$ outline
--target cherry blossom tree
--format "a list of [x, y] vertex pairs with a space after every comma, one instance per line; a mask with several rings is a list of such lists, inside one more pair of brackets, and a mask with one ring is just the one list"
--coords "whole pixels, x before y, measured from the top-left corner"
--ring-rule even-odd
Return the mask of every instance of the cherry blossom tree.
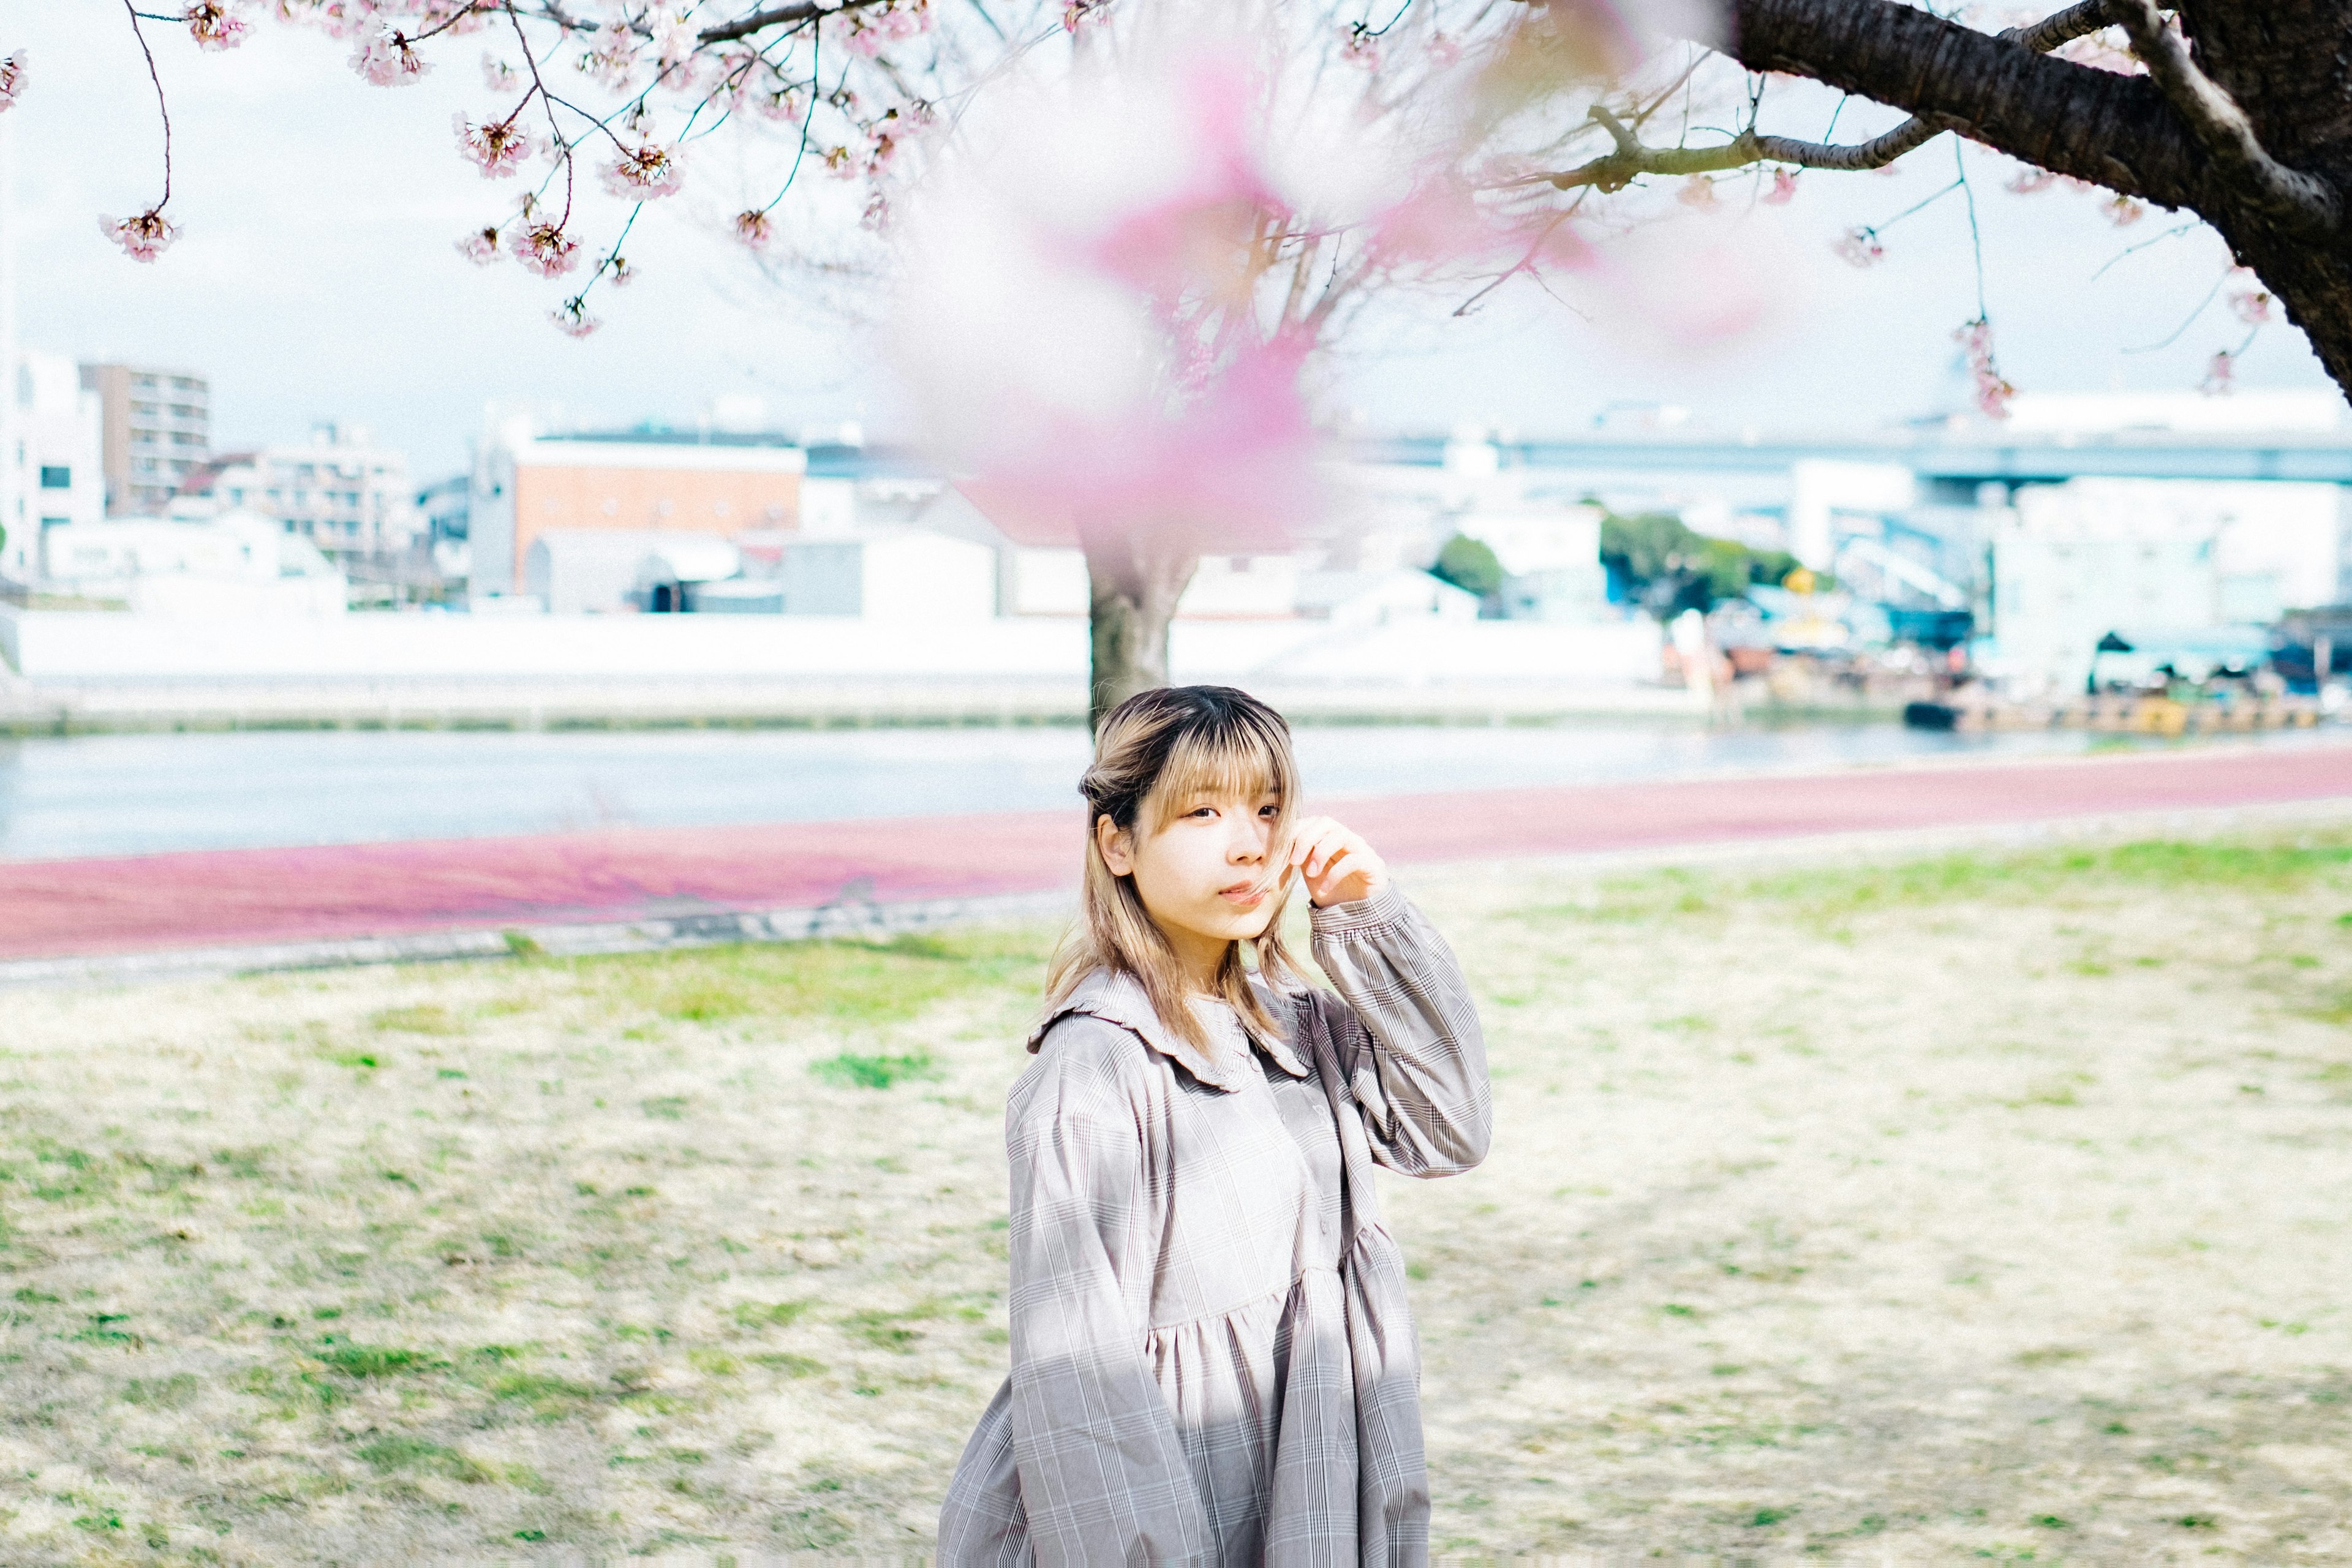
[[[854, 232], [876, 277], [891, 279], [912, 377], [962, 394], [929, 399], [971, 495], [1016, 535], [1079, 543], [1092, 572], [1096, 709], [1166, 677], [1169, 618], [1201, 552], [1286, 539], [1314, 509], [1308, 378], [1365, 301], [1398, 289], [1453, 289], [1465, 312], [1500, 288], [1573, 271], [1644, 310], [1714, 291], [1658, 289], [1612, 250], [1647, 224], [1796, 198], [1803, 179], [1883, 168], [1940, 143], [1973, 217], [1976, 179], [2091, 193], [2118, 226], [2168, 207], [2219, 232], [2239, 268], [2215, 283], [2249, 336], [2275, 318], [2301, 326], [2338, 384], [2351, 386], [2352, 0], [2085, 0], [2043, 15], [1937, 12], [1891, 0], [205, 0], [157, 13], [123, 0], [164, 117], [160, 199], [106, 228], [131, 259], [154, 262], [173, 242], [167, 97], [149, 34], [180, 28], [199, 51], [233, 47], [264, 21], [319, 31], [366, 80], [394, 89], [442, 67], [482, 70], [485, 105], [451, 127], [458, 158], [498, 193], [457, 247], [485, 266], [510, 260], [559, 285], [550, 314], [564, 331], [593, 332], [605, 289], [632, 278], [625, 245], [640, 215], [681, 189], [717, 136], [738, 137], [773, 180], [730, 219], [735, 236], [785, 274], [827, 233]], [[1828, 87], [1910, 117], [1869, 138], [1792, 134], [1790, 110]], [[1987, 416], [2000, 417], [2011, 396], [1982, 292], [1954, 334]], [[1858, 268], [1884, 264], [1897, 216], [1822, 240]], [[619, 218], [593, 233], [574, 199], [585, 179], [625, 201]], [[20, 53], [0, 59], [0, 110], [38, 81]], [[2212, 356], [2206, 387], [2226, 392], [2244, 341]], [[1721, 331], [1738, 312], [1717, 309], [1690, 330]]]

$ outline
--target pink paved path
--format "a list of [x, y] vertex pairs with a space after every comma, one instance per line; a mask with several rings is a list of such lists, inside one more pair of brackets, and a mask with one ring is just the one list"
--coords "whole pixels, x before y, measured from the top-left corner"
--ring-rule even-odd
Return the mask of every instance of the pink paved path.
[[[807, 908], [835, 898], [852, 879], [869, 878], [878, 901], [1047, 891], [1076, 881], [1077, 814], [1051, 812], [718, 827], [637, 828], [509, 837], [0, 863], [0, 958], [48, 957], [404, 934], [435, 930], [640, 919], [703, 910]], [[1379, 797], [1345, 802], [1343, 816], [1398, 863], [1507, 858], [2063, 818], [2125, 812], [2352, 798], [2352, 745], [2315, 747]]]

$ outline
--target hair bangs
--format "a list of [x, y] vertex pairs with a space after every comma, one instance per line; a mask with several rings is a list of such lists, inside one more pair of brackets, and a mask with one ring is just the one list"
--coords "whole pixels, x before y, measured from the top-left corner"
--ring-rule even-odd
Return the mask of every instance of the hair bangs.
[[1241, 710], [1218, 716], [1217, 720], [1184, 728], [1174, 736], [1151, 790], [1153, 829], [1164, 826], [1169, 815], [1201, 798], [1255, 800], [1269, 794], [1277, 797], [1286, 822], [1296, 802], [1298, 787], [1287, 734], [1276, 732], [1256, 714]]

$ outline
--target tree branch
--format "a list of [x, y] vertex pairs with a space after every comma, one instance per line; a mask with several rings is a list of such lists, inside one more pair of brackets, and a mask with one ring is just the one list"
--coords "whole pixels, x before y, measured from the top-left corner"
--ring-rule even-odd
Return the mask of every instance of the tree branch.
[[1748, 69], [1799, 75], [1948, 124], [1969, 138], [2044, 169], [2172, 207], [2205, 207], [2224, 195], [2210, 160], [2153, 82], [2056, 59], [2032, 47], [2092, 32], [2098, 14], [2079, 4], [2011, 37], [1995, 37], [1894, 0], [1728, 0], [1735, 36], [1727, 51]]
[[2334, 230], [2343, 219], [2342, 203], [2334, 188], [2323, 180], [2282, 164], [2264, 149], [2250, 120], [2234, 100], [2195, 64], [2183, 40], [2165, 22], [2153, 0], [2106, 0], [2116, 20], [2128, 35], [2134, 51], [2171, 105], [2221, 170], [2236, 195], [2248, 205], [2304, 230], [2319, 234]]
[[[1692, 174], [1769, 163], [1844, 172], [1868, 171], [1885, 167], [1948, 130], [1962, 128], [1949, 117], [1918, 114], [1864, 143], [1835, 144], [1745, 132], [1724, 146], [1707, 149], [1653, 149], [1641, 146], [1605, 110], [1595, 108], [1592, 117], [1609, 129], [1617, 147], [1614, 153], [1549, 179], [1557, 188], [1567, 189], [1588, 184], [1611, 192], [1643, 174]], [[2004, 31], [1997, 37], [2042, 54], [2111, 25], [2109, 0], [2082, 0], [2077, 4], [2030, 26]]]
[[698, 37], [700, 44], [709, 45], [740, 39], [774, 25], [803, 23], [827, 14], [862, 9], [881, 0], [844, 0], [833, 6], [821, 6], [813, 0], [797, 0], [793, 3], [756, 11], [735, 21], [701, 30]]

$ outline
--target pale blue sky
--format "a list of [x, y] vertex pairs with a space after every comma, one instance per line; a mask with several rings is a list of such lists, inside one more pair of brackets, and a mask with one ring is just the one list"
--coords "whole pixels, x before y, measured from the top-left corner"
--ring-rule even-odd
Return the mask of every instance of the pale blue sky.
[[[0, 10], [0, 51], [30, 46], [33, 83], [16, 110], [21, 332], [27, 347], [191, 366], [212, 377], [218, 445], [299, 439], [314, 419], [343, 417], [407, 448], [420, 479], [457, 468], [487, 398], [538, 400], [595, 421], [688, 420], [713, 394], [755, 393], [787, 424], [859, 417], [887, 431], [899, 405], [864, 332], [796, 303], [711, 231], [731, 206], [716, 170], [641, 223], [627, 249], [644, 277], [598, 302], [607, 328], [584, 342], [560, 336], [543, 315], [563, 292], [506, 262], [477, 270], [451, 249], [459, 232], [500, 214], [508, 190], [484, 183], [454, 152], [451, 112], [482, 106], [478, 41], [460, 41], [421, 88], [373, 89], [344, 68], [348, 46], [269, 25], [243, 50], [200, 56], [177, 27], [151, 26], [179, 132], [174, 211], [186, 236], [155, 266], [130, 263], [99, 234], [97, 214], [133, 214], [155, 199], [159, 134], [145, 70], [114, 0], [15, 0]], [[1859, 273], [1830, 254], [1845, 226], [1885, 219], [1951, 179], [1950, 142], [1941, 141], [1888, 176], [1809, 174], [1757, 267], [1790, 302], [1776, 330], [1691, 360], [1623, 345], [1530, 287], [1516, 285], [1474, 321], [1448, 320], [1452, 300], [1393, 310], [1343, 362], [1339, 399], [1378, 427], [1445, 428], [1463, 419], [1499, 421], [1530, 433], [1572, 428], [1611, 402], [1667, 400], [1724, 425], [1863, 425], [1955, 406], [1963, 395], [1949, 333], [1976, 310], [1964, 207], [1952, 196], [1890, 230], [1885, 265]], [[2223, 258], [2219, 240], [2200, 230], [2097, 268], [2180, 220], [2158, 212], [2118, 231], [2090, 195], [2004, 194], [2005, 161], [1975, 153], [1990, 295], [2007, 374], [2027, 391], [2189, 389], [2242, 331], [2218, 299], [2168, 351], [2126, 353], [2170, 335], [2211, 288]], [[2326, 385], [2299, 332], [2271, 327], [2240, 369], [2246, 386]], [[1847, 110], [1841, 134], [1868, 132], [1888, 118], [1866, 106]]]

